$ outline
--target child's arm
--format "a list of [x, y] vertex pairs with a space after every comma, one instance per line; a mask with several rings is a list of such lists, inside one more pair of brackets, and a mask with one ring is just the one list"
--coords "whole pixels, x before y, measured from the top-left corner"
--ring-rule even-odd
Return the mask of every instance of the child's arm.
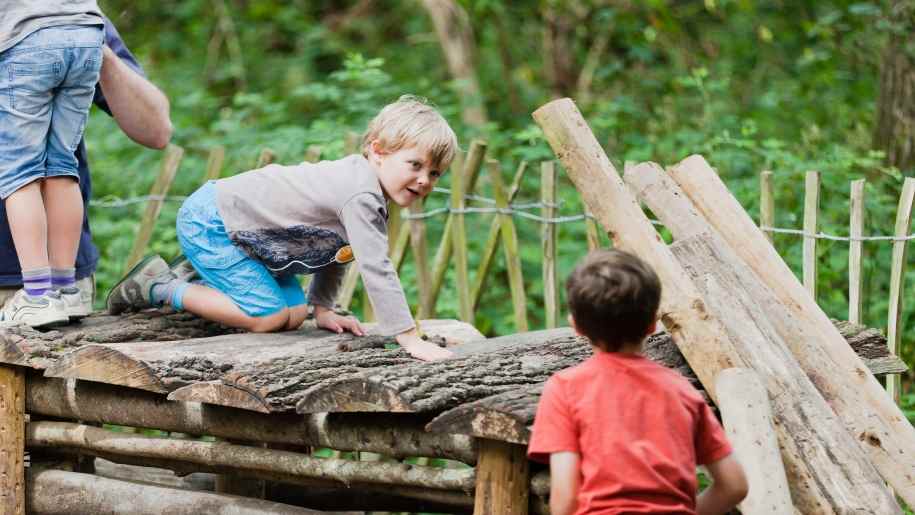
[[579, 487], [579, 454], [575, 452], [558, 452], [550, 454], [550, 497], [549, 502], [551, 515], [571, 515], [577, 507], [577, 498]]
[[713, 483], [697, 497], [697, 515], [723, 515], [736, 506], [747, 495], [748, 489], [747, 481], [742, 467], [733, 454], [705, 466], [712, 478]]

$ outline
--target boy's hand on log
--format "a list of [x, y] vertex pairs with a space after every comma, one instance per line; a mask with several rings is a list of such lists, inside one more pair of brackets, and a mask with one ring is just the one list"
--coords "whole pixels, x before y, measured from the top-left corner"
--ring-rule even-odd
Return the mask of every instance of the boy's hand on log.
[[455, 356], [452, 352], [437, 345], [436, 343], [422, 339], [415, 328], [411, 330], [400, 334], [395, 337], [400, 346], [415, 358], [425, 361], [436, 361], [445, 359]]
[[359, 322], [355, 317], [349, 316], [343, 316], [336, 313], [331, 309], [323, 306], [316, 305], [314, 308], [316, 327], [324, 329], [340, 334], [346, 331], [358, 336], [364, 336], [365, 334]]

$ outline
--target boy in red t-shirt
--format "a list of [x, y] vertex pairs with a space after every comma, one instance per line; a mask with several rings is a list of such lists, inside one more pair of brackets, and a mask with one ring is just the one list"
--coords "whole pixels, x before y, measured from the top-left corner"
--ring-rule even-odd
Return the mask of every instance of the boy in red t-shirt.
[[[647, 264], [630, 254], [613, 249], [592, 252], [573, 272], [566, 285], [571, 324], [577, 333], [589, 339], [595, 355], [580, 364], [551, 376], [541, 396], [528, 450], [529, 459], [550, 463], [551, 475], [550, 507], [552, 515], [583, 514], [724, 514], [745, 497], [748, 484], [722, 428], [701, 396], [682, 376], [640, 355], [642, 342], [655, 331], [661, 288], [658, 277]], [[696, 464], [705, 465], [714, 483], [697, 497]]]

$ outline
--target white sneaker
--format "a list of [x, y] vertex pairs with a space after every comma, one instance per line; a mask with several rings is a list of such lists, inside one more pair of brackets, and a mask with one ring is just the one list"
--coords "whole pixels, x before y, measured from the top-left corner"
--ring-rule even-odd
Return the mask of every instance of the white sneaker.
[[24, 323], [34, 328], [40, 328], [67, 324], [69, 320], [63, 300], [53, 291], [41, 296], [35, 297], [27, 295], [24, 289], [19, 289], [12, 298], [7, 301], [2, 310], [2, 321], [7, 321]]
[[92, 301], [90, 295], [85, 295], [81, 289], [76, 287], [67, 287], [57, 290], [64, 305], [66, 313], [71, 320], [77, 320], [88, 316], [92, 311]]

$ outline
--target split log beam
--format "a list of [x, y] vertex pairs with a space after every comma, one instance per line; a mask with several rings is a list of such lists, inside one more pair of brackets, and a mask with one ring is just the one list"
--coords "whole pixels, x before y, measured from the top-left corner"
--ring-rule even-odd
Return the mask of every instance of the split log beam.
[[12, 515], [25, 515], [25, 497], [24, 456], [25, 446], [25, 404], [26, 388], [24, 371], [20, 368], [0, 365], [0, 513]]
[[717, 379], [720, 411], [725, 430], [734, 448], [736, 457], [743, 467], [748, 479], [749, 489], [747, 496], [739, 505], [742, 515], [755, 515], [788, 514], [794, 511], [783, 463], [780, 454], [768, 394], [757, 373], [747, 369], [734, 369], [722, 370]]
[[479, 457], [477, 467], [474, 515], [528, 515], [528, 494], [530, 487], [529, 463], [526, 456], [526, 447], [494, 440], [481, 439], [479, 443]]
[[474, 496], [461, 492], [426, 490], [419, 496], [410, 491], [410, 496], [403, 496], [396, 486], [367, 488], [327, 487], [316, 486], [307, 488], [281, 483], [268, 483], [267, 499], [295, 506], [301, 506], [333, 512], [345, 510], [374, 513], [385, 512], [471, 514], [473, 509]]
[[802, 368], [864, 450], [884, 478], [908, 504], [915, 505], [915, 430], [859, 358], [842, 340], [839, 333], [712, 169], [701, 156], [691, 156], [669, 170], [670, 182], [656, 165], [642, 165], [630, 175], [634, 178], [644, 175], [643, 184], [654, 182], [657, 186], [638, 186], [647, 192], [643, 197], [649, 207], [671, 230], [675, 237], [681, 239], [700, 232], [715, 232], [778, 299], [765, 308], [771, 320]]
[[39, 448], [48, 447], [68, 449], [106, 458], [118, 462], [117, 456], [131, 457], [160, 462], [176, 461], [216, 472], [232, 472], [244, 476], [296, 483], [333, 482], [345, 485], [366, 484], [397, 485], [442, 490], [470, 492], [474, 487], [474, 469], [444, 469], [410, 465], [401, 463], [369, 462], [358, 462], [346, 460], [317, 458], [298, 453], [218, 442], [208, 442], [149, 437], [127, 433], [117, 433], [100, 428], [65, 422], [37, 422], [28, 425], [26, 432], [26, 446]]
[[98, 476], [58, 470], [45, 470], [29, 476], [28, 500], [30, 513], [38, 515], [67, 515], [75, 513], [130, 513], [134, 515], [159, 515], [165, 513], [172, 515], [196, 515], [202, 513], [231, 513], [239, 515], [302, 515], [322, 513], [318, 511], [267, 501], [203, 492], [197, 492], [156, 485], [104, 478]]
[[467, 436], [428, 433], [423, 429], [428, 419], [407, 415], [377, 414], [318, 414], [306, 417], [294, 413], [265, 415], [241, 409], [190, 402], [169, 402], [161, 395], [139, 390], [86, 381], [68, 380], [30, 375], [26, 398], [26, 412], [56, 418], [135, 427], [153, 427], [167, 431], [194, 434], [205, 434], [228, 439], [283, 444], [306, 445], [350, 451], [371, 451], [398, 458], [413, 456], [441, 457], [473, 464], [477, 458], [473, 439]]

